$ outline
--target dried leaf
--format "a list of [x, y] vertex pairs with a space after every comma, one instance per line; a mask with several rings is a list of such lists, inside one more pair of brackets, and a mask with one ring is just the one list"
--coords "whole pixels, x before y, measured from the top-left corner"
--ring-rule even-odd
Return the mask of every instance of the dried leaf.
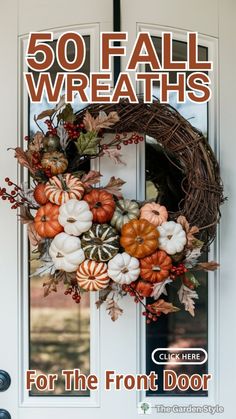
[[40, 152], [43, 148], [43, 144], [44, 136], [40, 131], [36, 132], [32, 140], [30, 141], [29, 146], [29, 150], [32, 152]]
[[101, 291], [100, 291], [99, 295], [99, 299], [95, 302], [97, 308], [99, 309], [103, 303], [107, 300], [107, 298], [109, 295], [111, 291], [111, 289], [112, 288], [108, 287], [107, 288]]
[[37, 233], [35, 229], [34, 222], [30, 222], [32, 223], [28, 223], [27, 228], [28, 237], [31, 244], [31, 245], [35, 247], [36, 246], [42, 241], [42, 237]]
[[194, 246], [195, 248], [194, 243], [196, 240], [195, 236], [193, 236], [199, 232], [199, 228], [196, 226], [194, 226], [190, 227], [189, 223], [186, 218], [187, 217], [181, 216], [180, 215], [177, 219], [177, 223], [181, 224], [181, 225], [186, 233], [187, 241], [187, 247], [189, 248], [193, 248]]
[[20, 211], [19, 217], [22, 224], [26, 224], [31, 223], [34, 219], [34, 218], [27, 207], [21, 206]]
[[105, 129], [107, 129], [114, 125], [115, 123], [119, 121], [119, 119], [120, 119], [116, 111], [111, 112], [107, 115], [104, 111], [100, 112], [99, 113], [99, 114], [95, 121], [95, 126], [96, 130]]
[[121, 159], [122, 155], [119, 150], [115, 149], [105, 149], [103, 152], [103, 156], [106, 156], [110, 158], [115, 164], [119, 164], [126, 165], [126, 163]]
[[56, 112], [58, 111], [66, 105], [65, 100], [65, 94], [61, 96], [59, 101], [57, 105], [55, 106], [54, 111]]
[[72, 106], [69, 104], [67, 104], [64, 108], [57, 116], [58, 122], [61, 120], [72, 123], [74, 122], [76, 118], [74, 114]]
[[173, 306], [173, 304], [166, 301], [162, 299], [159, 299], [159, 300], [152, 304], [148, 306], [149, 310], [153, 313], [161, 313], [168, 314], [174, 312], [176, 312], [180, 310], [178, 307]]
[[45, 281], [43, 285], [44, 289], [44, 297], [46, 297], [52, 292], [57, 292], [57, 288], [58, 282], [54, 275], [48, 275], [48, 280]]
[[196, 269], [207, 271], [214, 271], [218, 269], [220, 265], [216, 262], [215, 261], [212, 261], [208, 262], [202, 262], [197, 264]]
[[35, 115], [34, 121], [35, 119], [35, 121], [40, 120], [47, 117], [51, 117], [55, 112], [55, 109], [53, 108], [49, 109], [47, 109], [43, 111], [37, 116]]
[[154, 284], [153, 289], [151, 296], [152, 297], [156, 300], [163, 294], [167, 296], [166, 285], [173, 282], [170, 278], [167, 278], [167, 279], [159, 283]]
[[181, 224], [181, 225], [187, 234], [188, 230], [189, 232], [190, 227], [188, 222], [185, 216], [179, 216], [177, 219], [177, 223]]
[[34, 273], [29, 276], [32, 277], [39, 276], [41, 277], [49, 274], [50, 275], [54, 275], [56, 269], [54, 264], [51, 259], [51, 261], [45, 262], [39, 267], [36, 269]]
[[83, 121], [86, 131], [96, 131], [98, 132], [101, 128], [107, 129], [114, 125], [115, 123], [119, 121], [119, 117], [117, 113], [118, 112], [111, 112], [107, 115], [104, 111], [99, 112], [98, 118], [94, 118], [87, 110], [86, 112]]
[[119, 178], [114, 178], [116, 177], [112, 176], [109, 181], [107, 185], [102, 188], [113, 195], [117, 196], [119, 199], [122, 198], [121, 188], [126, 182]]
[[92, 131], [96, 130], [95, 118], [93, 117], [92, 116], [89, 112], [90, 111], [86, 111], [85, 115], [83, 119], [83, 123], [86, 130], [87, 131]]
[[32, 164], [32, 156], [30, 151], [23, 151], [20, 147], [16, 147], [18, 148], [15, 148], [15, 157], [18, 161], [18, 163], [24, 167], [25, 167], [33, 174], [35, 173], [35, 169]]
[[60, 144], [61, 148], [65, 151], [66, 148], [70, 140], [69, 137], [68, 133], [64, 127], [63, 123], [60, 122], [57, 128], [57, 134], [60, 140]]
[[194, 290], [192, 290], [183, 284], [182, 284], [178, 292], [179, 299], [182, 304], [184, 304], [185, 308], [185, 311], [188, 311], [194, 318], [195, 314], [195, 303], [194, 299], [198, 299], [199, 298], [197, 292]]
[[95, 184], [99, 183], [102, 176], [100, 172], [93, 170], [92, 170], [82, 176], [81, 180], [86, 187], [88, 187]]
[[121, 314], [122, 316], [123, 311], [113, 299], [109, 299], [108, 301], [107, 299], [106, 309], [112, 320], [112, 321], [116, 321], [119, 317]]
[[199, 258], [201, 255], [201, 249], [199, 248], [195, 248], [192, 250], [188, 250], [186, 254], [186, 256], [184, 261], [184, 265], [189, 269], [195, 267], [197, 263]]
[[97, 149], [98, 143], [98, 139], [95, 131], [90, 131], [85, 134], [81, 132], [79, 137], [76, 143], [75, 143], [77, 147], [79, 155], [96, 155], [98, 151]]

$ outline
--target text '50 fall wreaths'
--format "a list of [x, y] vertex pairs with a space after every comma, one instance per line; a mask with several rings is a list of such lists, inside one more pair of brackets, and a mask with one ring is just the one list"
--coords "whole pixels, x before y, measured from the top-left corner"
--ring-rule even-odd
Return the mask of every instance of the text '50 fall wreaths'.
[[[40, 265], [33, 274], [44, 277], [44, 296], [56, 290], [60, 281], [65, 282], [65, 295], [71, 295], [74, 302], [79, 303], [83, 292], [101, 291], [97, 306], [106, 303], [106, 309], [114, 322], [123, 312], [119, 305], [119, 300], [128, 294], [143, 305], [147, 322], [156, 321], [162, 313], [166, 314], [180, 310], [167, 300], [169, 287], [178, 277], [181, 281], [177, 297], [193, 317], [199, 284], [192, 271], [201, 270], [215, 270], [219, 264], [212, 262], [198, 262], [202, 252], [214, 237], [216, 224], [219, 218], [219, 207], [223, 199], [223, 195], [218, 166], [214, 156], [204, 137], [194, 128], [174, 109], [157, 101], [151, 104], [130, 104], [125, 100], [115, 105], [92, 105], [75, 115], [70, 105], [64, 103], [63, 98], [56, 108], [47, 110], [35, 117], [35, 122], [44, 119], [46, 131], [37, 131], [33, 136], [26, 138], [28, 146], [26, 152], [21, 148], [15, 148], [15, 156], [20, 164], [29, 170], [33, 186], [17, 185], [8, 178], [4, 179], [12, 191], [0, 188], [1, 199], [9, 201], [13, 209], [20, 208], [21, 223], [27, 224], [29, 240], [34, 251], [38, 254]], [[186, 198], [180, 202], [178, 214], [169, 213], [167, 208], [157, 202], [139, 202], [123, 197], [121, 190], [124, 181], [113, 176], [105, 186], [99, 186], [102, 175], [95, 170], [83, 171], [86, 161], [105, 155], [111, 158], [115, 164], [122, 164], [121, 148], [126, 145], [137, 144], [144, 139], [145, 134], [152, 136], [166, 150], [178, 155], [181, 169], [185, 175], [182, 186]], [[104, 140], [104, 131], [112, 128], [114, 134], [108, 144]], [[152, 297], [152, 301], [146, 304], [145, 297]]]

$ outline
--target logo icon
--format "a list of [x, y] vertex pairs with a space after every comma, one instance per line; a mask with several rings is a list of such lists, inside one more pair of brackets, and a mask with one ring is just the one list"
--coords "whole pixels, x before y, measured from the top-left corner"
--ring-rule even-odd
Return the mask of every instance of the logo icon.
[[147, 415], [147, 414], [151, 414], [152, 410], [151, 408], [151, 404], [145, 401], [146, 402], [140, 402], [138, 405], [138, 414]]

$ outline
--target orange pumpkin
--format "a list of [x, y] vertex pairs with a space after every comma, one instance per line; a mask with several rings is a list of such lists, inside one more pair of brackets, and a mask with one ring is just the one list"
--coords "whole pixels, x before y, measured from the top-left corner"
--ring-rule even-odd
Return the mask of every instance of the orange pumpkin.
[[84, 192], [84, 186], [82, 182], [76, 177], [70, 174], [65, 174], [60, 176], [53, 176], [46, 184], [45, 193], [50, 202], [55, 203], [53, 204], [61, 205], [65, 203], [71, 199], [76, 199], [81, 200]]
[[151, 223], [156, 226], [160, 225], [168, 219], [168, 214], [167, 210], [165, 206], [162, 206], [156, 203], [146, 203], [141, 209], [140, 214], [140, 218], [148, 220]]
[[83, 199], [88, 203], [91, 211], [92, 211], [93, 215], [93, 220], [95, 223], [99, 223], [101, 224], [106, 223], [111, 220], [112, 217], [115, 209], [115, 202], [112, 195], [104, 190], [94, 189], [90, 192], [90, 193], [86, 194]]
[[34, 219], [34, 223], [36, 232], [42, 237], [48, 238], [52, 238], [56, 236], [58, 234], [63, 231], [63, 227], [59, 224], [58, 220], [59, 212], [59, 206], [51, 204], [52, 203], [47, 203], [47, 204], [39, 208]]
[[138, 258], [142, 258], [151, 254], [157, 249], [158, 245], [158, 240], [159, 234], [156, 228], [150, 223], [144, 219], [139, 220], [132, 220], [128, 223], [123, 226], [121, 232], [120, 244], [125, 250], [130, 255]]
[[131, 285], [139, 294], [140, 295], [144, 297], [150, 297], [152, 293], [153, 289], [153, 285], [149, 282], [143, 281], [141, 278], [140, 280], [133, 282]]
[[140, 274], [141, 278], [149, 282], [154, 283], [160, 282], [169, 277], [170, 270], [172, 267], [172, 259], [168, 256], [166, 252], [161, 250], [159, 250], [152, 254], [140, 260]]
[[45, 194], [45, 184], [41, 183], [40, 183], [35, 187], [33, 195], [36, 202], [40, 205], [45, 205], [48, 201], [48, 199], [46, 195]]
[[47, 152], [43, 154], [41, 162], [43, 169], [50, 169], [52, 175], [55, 175], [60, 174], [65, 172], [68, 166], [68, 161], [66, 157], [65, 157], [63, 153], [56, 151], [52, 151], [54, 152]]

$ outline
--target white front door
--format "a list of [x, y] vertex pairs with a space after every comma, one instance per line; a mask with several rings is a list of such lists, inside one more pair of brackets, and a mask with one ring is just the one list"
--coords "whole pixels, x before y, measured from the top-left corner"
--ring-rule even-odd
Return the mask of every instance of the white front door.
[[[0, 408], [9, 412], [12, 418], [33, 419], [43, 416], [47, 419], [52, 417], [73, 419], [79, 417], [91, 419], [113, 417], [117, 419], [125, 416], [131, 419], [138, 417], [138, 403], [145, 399], [152, 404], [153, 418], [157, 413], [157, 406], [220, 405], [224, 407], [223, 418], [230, 419], [233, 415], [233, 390], [235, 366], [231, 359], [235, 342], [234, 330], [229, 328], [235, 321], [234, 301], [235, 283], [233, 275], [234, 263], [234, 217], [236, 205], [234, 190], [234, 181], [236, 174], [234, 158], [234, 134], [235, 95], [234, 70], [236, 63], [234, 51], [236, 9], [230, 0], [223, 1], [151, 0], [140, 2], [133, 0], [121, 0], [121, 31], [128, 31], [127, 57], [130, 53], [138, 30], [149, 32], [160, 54], [160, 38], [162, 31], [173, 31], [175, 59], [185, 59], [187, 31], [199, 31], [199, 53], [202, 59], [211, 59], [215, 65], [211, 75], [213, 96], [208, 106], [185, 104], [178, 108], [180, 112], [207, 135], [210, 143], [220, 160], [222, 177], [225, 185], [225, 195], [230, 198], [222, 210], [222, 220], [216, 241], [211, 250], [211, 257], [217, 259], [221, 265], [220, 272], [202, 278], [202, 299], [198, 306], [199, 313], [193, 321], [187, 312], [156, 325], [146, 325], [139, 309], [127, 298], [122, 300], [123, 316], [113, 324], [102, 306], [100, 312], [95, 307], [95, 296], [85, 302], [78, 311], [67, 297], [41, 298], [42, 286], [40, 279], [29, 279], [29, 270], [35, 268], [28, 265], [27, 237], [17, 223], [16, 214], [1, 202], [0, 329], [0, 369], [8, 372], [11, 378], [11, 386], [4, 392], [0, 392]], [[113, 3], [108, 0], [89, 0], [49, 1], [15, 0], [1, 5], [0, 26], [0, 43], [1, 61], [0, 76], [1, 96], [0, 107], [2, 119], [1, 129], [0, 180], [2, 187], [6, 176], [16, 182], [20, 177], [10, 148], [15, 148], [17, 143], [21, 144], [31, 125], [35, 109], [28, 102], [23, 80], [25, 46], [30, 31], [52, 31], [56, 37], [68, 30], [79, 31], [84, 37], [88, 53], [84, 72], [99, 71], [99, 32], [113, 30]], [[208, 350], [209, 362], [199, 373], [208, 371], [214, 375], [209, 390], [198, 395], [173, 393], [168, 395], [160, 389], [159, 394], [130, 391], [104, 391], [104, 370], [113, 370], [121, 374], [134, 374], [156, 370], [151, 358], [151, 350], [164, 345], [203, 346]], [[65, 394], [60, 386], [54, 393], [47, 394], [36, 392], [28, 393], [25, 389], [25, 371], [28, 367], [45, 373], [68, 368], [80, 368], [86, 373], [97, 374], [101, 385], [98, 391], [84, 394]], [[134, 152], [128, 145], [123, 156], [128, 165], [116, 169], [106, 159], [100, 161], [100, 169], [105, 179], [114, 174], [127, 181], [124, 191], [126, 196], [143, 199], [146, 192], [145, 169], [149, 164], [148, 139], [145, 144], [139, 145]], [[129, 58], [124, 57], [122, 63], [123, 70]], [[183, 413], [175, 413], [175, 418], [181, 418]], [[159, 407], [158, 415], [166, 416]], [[194, 413], [185, 413], [187, 419]], [[170, 100], [177, 106], [173, 95]]]

